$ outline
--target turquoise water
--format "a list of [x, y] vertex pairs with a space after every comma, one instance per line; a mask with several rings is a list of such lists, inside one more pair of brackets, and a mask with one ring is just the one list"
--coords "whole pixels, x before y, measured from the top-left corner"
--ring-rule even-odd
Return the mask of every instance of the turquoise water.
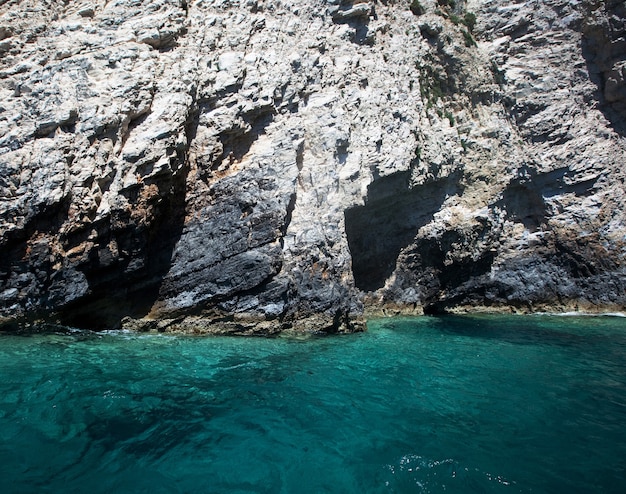
[[0, 337], [0, 493], [80, 492], [351, 493], [475, 493], [492, 492], [555, 493], [626, 493], [626, 319], [608, 318], [534, 317], [461, 317], [388, 319], [371, 322], [368, 333], [333, 337], [259, 339], [182, 337], [120, 333], [102, 334], [82, 333]]

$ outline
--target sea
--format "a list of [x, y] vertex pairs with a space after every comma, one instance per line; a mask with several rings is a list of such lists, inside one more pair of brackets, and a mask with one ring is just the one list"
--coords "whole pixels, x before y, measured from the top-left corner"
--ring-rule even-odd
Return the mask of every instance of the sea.
[[0, 493], [616, 493], [626, 493], [626, 318], [614, 316], [581, 317], [545, 315], [507, 316], [479, 315], [372, 319], [366, 332], [351, 335], [259, 337], [203, 337], [111, 331], [98, 333], [61, 328], [53, 332], [0, 335]]

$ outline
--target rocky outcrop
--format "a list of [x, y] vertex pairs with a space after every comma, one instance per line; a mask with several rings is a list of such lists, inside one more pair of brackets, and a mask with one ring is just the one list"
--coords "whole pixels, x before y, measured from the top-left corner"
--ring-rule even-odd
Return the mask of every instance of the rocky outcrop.
[[268, 334], [285, 330], [337, 332], [361, 329], [363, 313], [382, 311], [528, 310], [620, 310], [626, 305], [624, 160], [625, 156], [624, 2], [591, 0], [508, 3], [498, 0], [396, 2], [217, 0], [76, 1], [0, 1], [0, 315], [7, 325], [43, 321], [89, 328], [127, 327], [141, 329]]

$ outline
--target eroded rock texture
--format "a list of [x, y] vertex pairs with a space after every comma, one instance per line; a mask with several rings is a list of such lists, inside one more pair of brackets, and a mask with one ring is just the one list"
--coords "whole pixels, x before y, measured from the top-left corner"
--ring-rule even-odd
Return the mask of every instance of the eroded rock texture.
[[39, 320], [96, 329], [113, 327], [268, 334], [287, 329], [334, 332], [358, 329], [363, 311], [392, 310], [439, 311], [485, 308], [619, 310], [626, 304], [625, 240], [626, 111], [624, 1], [423, 0], [419, 10], [402, 1], [123, 0], [91, 1], [4, 0], [0, 4], [0, 316], [9, 324]]

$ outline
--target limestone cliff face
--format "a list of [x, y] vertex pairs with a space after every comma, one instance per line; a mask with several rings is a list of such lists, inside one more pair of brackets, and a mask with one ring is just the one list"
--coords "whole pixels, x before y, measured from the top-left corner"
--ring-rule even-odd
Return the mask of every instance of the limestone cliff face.
[[119, 327], [269, 333], [286, 329], [330, 331], [357, 330], [363, 311], [410, 310], [432, 312], [483, 308], [614, 310], [626, 306], [626, 193], [626, 69], [625, 2], [613, 0], [558, 0], [506, 2], [502, 0], [409, 1], [117, 0], [104, 1], [0, 0], [0, 318], [21, 323], [40, 320], [91, 328]]

